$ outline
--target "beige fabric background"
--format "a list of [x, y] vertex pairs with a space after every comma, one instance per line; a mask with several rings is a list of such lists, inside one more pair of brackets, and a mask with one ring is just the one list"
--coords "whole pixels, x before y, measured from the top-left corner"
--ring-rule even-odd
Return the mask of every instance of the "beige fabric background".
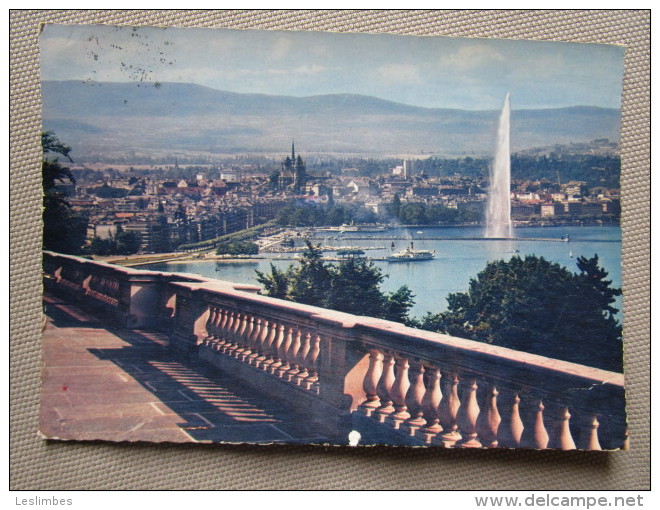
[[[649, 367], [650, 133], [650, 11], [87, 11], [10, 11], [11, 60], [10, 75], [10, 235], [11, 477], [11, 489], [412, 489], [648, 489], [650, 485]], [[441, 450], [372, 448], [364, 449], [272, 446], [172, 445], [46, 442], [37, 437], [39, 395], [40, 275], [40, 105], [38, 51], [39, 22], [126, 24], [141, 25], [381, 32], [422, 35], [519, 38], [620, 44], [626, 46], [622, 135], [623, 238], [626, 371], [631, 437], [628, 452], [446, 451]]]

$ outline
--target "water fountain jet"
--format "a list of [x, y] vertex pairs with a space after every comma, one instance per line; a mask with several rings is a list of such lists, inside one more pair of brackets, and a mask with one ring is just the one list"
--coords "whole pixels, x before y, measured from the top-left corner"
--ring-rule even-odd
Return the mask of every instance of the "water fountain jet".
[[486, 217], [486, 224], [484, 236], [488, 238], [513, 238], [513, 233], [510, 206], [510, 175], [511, 171], [510, 166], [510, 94], [507, 93], [502, 111], [499, 120], [497, 138], [497, 143], [494, 160], [490, 168], [490, 179]]

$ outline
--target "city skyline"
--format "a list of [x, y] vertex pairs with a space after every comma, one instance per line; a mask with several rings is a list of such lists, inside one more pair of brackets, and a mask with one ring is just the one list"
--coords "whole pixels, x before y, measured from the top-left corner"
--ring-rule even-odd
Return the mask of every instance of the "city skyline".
[[360, 34], [313, 32], [104, 26], [100, 25], [62, 25], [46, 24], [40, 38], [41, 80], [78, 80], [104, 82], [187, 82], [227, 91], [301, 97], [343, 93], [369, 95], [400, 103], [431, 108], [455, 108], [469, 110], [500, 109], [506, 93], [511, 93], [513, 109], [550, 108], [581, 105], [620, 108], [624, 47], [578, 43], [408, 36], [385, 34]]

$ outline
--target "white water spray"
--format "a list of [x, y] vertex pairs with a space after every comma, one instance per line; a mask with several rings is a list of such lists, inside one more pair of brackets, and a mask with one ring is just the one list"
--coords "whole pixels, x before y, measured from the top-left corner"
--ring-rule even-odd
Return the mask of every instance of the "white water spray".
[[486, 222], [485, 237], [492, 238], [509, 238], [513, 237], [512, 225], [510, 209], [510, 102], [510, 94], [507, 93], [499, 121], [495, 157], [490, 169], [490, 184], [488, 198], [488, 205], [486, 213]]

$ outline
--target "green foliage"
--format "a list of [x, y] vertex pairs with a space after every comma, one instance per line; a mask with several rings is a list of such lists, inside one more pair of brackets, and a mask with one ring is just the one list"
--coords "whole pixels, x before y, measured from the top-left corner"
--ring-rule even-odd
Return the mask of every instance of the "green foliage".
[[62, 253], [77, 254], [82, 252], [82, 247], [86, 240], [87, 219], [73, 210], [63, 194], [56, 190], [58, 182], [62, 183], [68, 181], [75, 184], [75, 180], [69, 168], [61, 165], [57, 157], [53, 158], [51, 154], [57, 154], [63, 156], [72, 161], [69, 155], [72, 148], [65, 145], [56, 137], [54, 132], [42, 132], [42, 142], [43, 158], [42, 162], [43, 202], [43, 220], [44, 224], [43, 239], [43, 249]]
[[287, 271], [280, 271], [271, 264], [271, 274], [265, 274], [257, 271], [257, 280], [264, 288], [266, 294], [270, 296], [350, 313], [387, 319], [408, 324], [412, 322], [407, 314], [414, 303], [412, 292], [407, 286], [403, 286], [394, 293], [383, 293], [379, 288], [385, 277], [379, 268], [356, 251], [351, 253], [340, 261], [338, 265], [330, 264], [323, 261], [320, 245], [315, 246], [306, 240], [307, 246], [298, 265], [289, 267]]
[[141, 237], [139, 233], [135, 231], [124, 231], [119, 226], [116, 235], [106, 238], [94, 237], [91, 242], [89, 248], [92, 254], [101, 256], [108, 255], [130, 255], [138, 252], [141, 244]]
[[421, 321], [422, 328], [464, 337], [514, 349], [614, 371], [622, 371], [622, 328], [613, 316], [617, 310], [610, 305], [622, 291], [610, 287], [611, 281], [604, 280], [608, 273], [598, 266], [598, 257], [578, 259], [579, 274], [572, 273], [567, 269], [535, 255], [491, 262], [470, 283], [468, 292], [448, 295], [448, 311], [437, 314], [428, 314]]
[[512, 155], [511, 162], [512, 179], [531, 180], [548, 179], [556, 183], [558, 173], [562, 182], [574, 180], [587, 182], [587, 187], [603, 186], [609, 188], [620, 188], [620, 181], [621, 161], [619, 156], [613, 155], [551, 154], [538, 156]]
[[246, 241], [224, 241], [219, 244], [216, 251], [216, 255], [254, 255], [259, 253], [258, 244]]

